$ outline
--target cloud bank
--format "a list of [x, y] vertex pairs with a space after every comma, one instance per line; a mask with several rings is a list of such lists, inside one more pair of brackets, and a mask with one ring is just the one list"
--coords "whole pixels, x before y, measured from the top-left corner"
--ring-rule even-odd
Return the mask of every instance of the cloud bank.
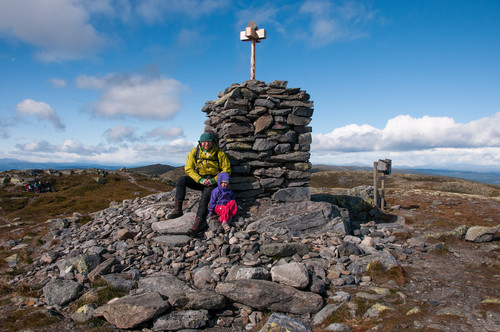
[[38, 141], [34, 141], [24, 144], [19, 144], [8, 154], [1, 157], [6, 158], [18, 158], [21, 154], [24, 160], [34, 162], [62, 162], [85, 163], [97, 163], [106, 165], [123, 166], [136, 165], [152, 163], [160, 163], [172, 165], [184, 165], [187, 154], [197, 143], [181, 139], [173, 140], [166, 144], [154, 145], [143, 142], [137, 142], [132, 145], [104, 145], [88, 146], [76, 141], [68, 139], [59, 144], [54, 144], [44, 140]]
[[[456, 123], [453, 119], [445, 117], [428, 117], [414, 118], [407, 115], [398, 116], [388, 120], [386, 126], [381, 130], [369, 125], [361, 125], [353, 124], [336, 129], [326, 134], [313, 134], [313, 142], [311, 152], [311, 163], [317, 164], [356, 165], [354, 164], [372, 165], [374, 160], [392, 158], [394, 167], [411, 166], [423, 166], [435, 168], [470, 169], [483, 166], [497, 171], [500, 164], [500, 112], [495, 115], [466, 123]], [[134, 128], [125, 126], [117, 125], [103, 133], [109, 143], [90, 146], [72, 140], [66, 140], [60, 144], [53, 144], [44, 140], [30, 142], [16, 147], [9, 157], [21, 154], [31, 161], [57, 161], [93, 162], [104, 164], [127, 166], [131, 164], [152, 163], [160, 163], [176, 165], [184, 164], [187, 153], [197, 144], [178, 137], [183, 135], [183, 128], [173, 127], [166, 129], [158, 127], [141, 136], [136, 135]], [[170, 140], [165, 144], [152, 144], [150, 141]]]
[[382, 130], [369, 125], [361, 125], [353, 124], [338, 128], [327, 134], [313, 134], [312, 150], [313, 154], [311, 158], [317, 163], [341, 164], [345, 165], [359, 162], [367, 164], [382, 158], [388, 158], [398, 160], [405, 160], [406, 166], [430, 165], [444, 165], [469, 164], [498, 165], [500, 161], [500, 111], [494, 115], [466, 123], [457, 123], [450, 117], [427, 117], [415, 118], [408, 115], [401, 115], [389, 120]]
[[457, 123], [450, 117], [432, 117], [426, 116], [419, 118], [414, 118], [408, 115], [400, 115], [387, 121], [385, 128], [381, 130], [369, 125], [361, 125], [353, 124], [335, 129], [331, 132], [326, 134], [314, 134], [313, 149], [317, 151], [346, 152], [377, 151], [397, 151], [422, 150], [436, 148], [467, 148], [500, 147], [500, 111], [494, 115], [464, 124]]
[[164, 120], [170, 119], [176, 115], [181, 108], [181, 92], [185, 89], [183, 85], [176, 80], [163, 77], [155, 78], [147, 78], [135, 75], [131, 76], [126, 76], [114, 74], [110, 74], [104, 77], [97, 77], [84, 75], [77, 78], [76, 83], [79, 88], [97, 90], [102, 93], [99, 101], [91, 106], [92, 114], [97, 117], [116, 118], [130, 117], [155, 120], [156, 119]]

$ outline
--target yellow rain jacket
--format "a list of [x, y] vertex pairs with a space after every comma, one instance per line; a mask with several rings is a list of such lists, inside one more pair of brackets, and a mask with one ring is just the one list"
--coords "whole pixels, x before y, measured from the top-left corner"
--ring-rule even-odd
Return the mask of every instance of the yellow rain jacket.
[[187, 157], [185, 168], [185, 173], [198, 183], [201, 183], [203, 179], [207, 178], [211, 180], [212, 184], [216, 184], [216, 176], [221, 172], [231, 173], [231, 168], [229, 159], [225, 153], [215, 143], [209, 151], [206, 151], [199, 145], [191, 150]]

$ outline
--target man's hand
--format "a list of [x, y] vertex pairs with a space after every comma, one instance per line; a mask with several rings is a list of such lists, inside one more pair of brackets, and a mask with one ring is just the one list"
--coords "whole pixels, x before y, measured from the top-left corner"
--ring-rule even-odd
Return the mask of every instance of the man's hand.
[[206, 186], [210, 186], [211, 184], [211, 183], [210, 179], [204, 179], [202, 183], [202, 185]]

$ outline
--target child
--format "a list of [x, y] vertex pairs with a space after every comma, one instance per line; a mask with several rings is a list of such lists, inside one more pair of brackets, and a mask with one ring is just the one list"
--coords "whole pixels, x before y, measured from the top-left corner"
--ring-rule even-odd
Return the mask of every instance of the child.
[[230, 227], [228, 223], [231, 218], [236, 215], [237, 211], [237, 206], [234, 194], [230, 188], [230, 178], [229, 174], [225, 172], [222, 172], [217, 175], [217, 179], [218, 187], [213, 190], [211, 194], [209, 205], [209, 216], [214, 213], [219, 216], [224, 230], [226, 232], [230, 231]]

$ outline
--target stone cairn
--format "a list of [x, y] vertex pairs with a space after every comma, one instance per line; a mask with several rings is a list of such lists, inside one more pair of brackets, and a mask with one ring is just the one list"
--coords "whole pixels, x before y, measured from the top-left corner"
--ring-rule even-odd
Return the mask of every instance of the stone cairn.
[[287, 81], [274, 81], [268, 85], [264, 81], [251, 80], [238, 84], [234, 84], [219, 94], [217, 100], [207, 102], [202, 110], [207, 117], [205, 130], [211, 130], [219, 136], [219, 145], [227, 154], [231, 162], [232, 170], [232, 188], [239, 199], [270, 196], [281, 188], [307, 187], [310, 182], [310, 147], [312, 140], [310, 123], [314, 105], [307, 93], [299, 88], [287, 88]]

